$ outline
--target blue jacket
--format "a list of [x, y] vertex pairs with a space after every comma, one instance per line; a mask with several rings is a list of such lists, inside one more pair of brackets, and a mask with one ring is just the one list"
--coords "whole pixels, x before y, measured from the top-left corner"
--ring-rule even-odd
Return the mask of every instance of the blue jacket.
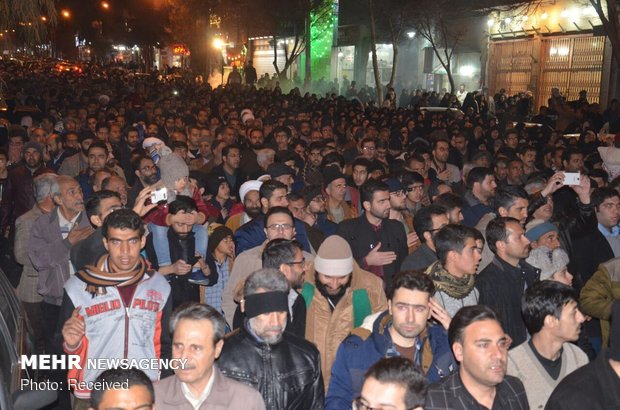
[[[248, 222], [240, 227], [234, 234], [237, 255], [244, 251], [255, 247], [262, 244], [267, 239], [264, 229], [264, 215], [262, 215]], [[309, 239], [303, 222], [295, 218], [294, 222], [296, 234], [295, 239], [303, 246], [303, 250], [309, 253], [312, 253]]]
[[[372, 334], [365, 329], [360, 328], [356, 329], [340, 344], [332, 370], [325, 406], [325, 410], [337, 410], [350, 409], [352, 401], [360, 395], [363, 377], [369, 368], [381, 358], [399, 356], [399, 353], [394, 346], [388, 330], [393, 322], [387, 310], [374, 321]], [[421, 366], [421, 362], [424, 355], [424, 347], [427, 341], [431, 348], [432, 360], [426, 372], [426, 377], [430, 384], [447, 377], [458, 368], [449, 345], [447, 333], [441, 325], [428, 325], [425, 337], [417, 342], [416, 347], [419, 353], [420, 363], [415, 363]]]

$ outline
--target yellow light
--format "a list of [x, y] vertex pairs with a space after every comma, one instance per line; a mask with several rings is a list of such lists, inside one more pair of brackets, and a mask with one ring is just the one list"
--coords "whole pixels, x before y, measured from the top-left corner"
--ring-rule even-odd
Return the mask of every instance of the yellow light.
[[539, 17], [543, 20], [547, 19], [548, 17], [548, 16], [547, 12], [543, 12], [541, 16]]
[[44, 15], [43, 17], [42, 15], [41, 20], [45, 22], [46, 20], [47, 22], [47, 19]]
[[102, 8], [107, 9], [105, 10], [109, 9], [110, 6], [108, 2], [104, 1], [101, 4]]
[[224, 46], [224, 41], [220, 38], [214, 38], [213, 43], [212, 43], [214, 48], [221, 50]]
[[71, 14], [70, 14], [69, 10], [65, 10], [67, 9], [61, 11], [61, 15], [65, 18], [70, 18]]

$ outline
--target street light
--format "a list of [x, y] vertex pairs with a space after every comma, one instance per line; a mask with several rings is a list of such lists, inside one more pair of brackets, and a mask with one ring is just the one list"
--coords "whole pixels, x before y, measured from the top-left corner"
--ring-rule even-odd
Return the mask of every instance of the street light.
[[224, 56], [224, 51], [227, 44], [227, 42], [226, 44], [222, 38], [216, 37], [214, 39], [212, 44], [214, 48], [220, 51], [221, 55], [221, 84], [223, 87], [224, 79], [224, 63], [225, 65]]
[[110, 6], [108, 2], [104, 1], [102, 2], [101, 3], [101, 7], [106, 10], [108, 10]]
[[71, 17], [71, 14], [69, 10], [65, 9], [64, 8], [61, 12], [62, 17], [67, 19]]

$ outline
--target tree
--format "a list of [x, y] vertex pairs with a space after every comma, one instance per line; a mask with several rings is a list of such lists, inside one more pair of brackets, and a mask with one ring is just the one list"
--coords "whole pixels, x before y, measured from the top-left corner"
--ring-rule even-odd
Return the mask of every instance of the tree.
[[54, 0], [0, 0], [0, 29], [2, 32], [15, 30], [16, 36], [28, 44], [34, 44], [43, 42], [46, 38], [49, 32], [48, 27], [56, 24], [57, 15]]
[[[412, 4], [411, 0], [383, 0], [377, 3], [373, 0], [369, 0], [369, 9], [371, 44], [371, 50], [373, 69], [377, 99], [378, 103], [381, 104], [383, 100], [383, 89], [380, 78], [376, 50], [377, 36], [389, 38], [391, 42], [393, 53], [391, 74], [386, 88], [393, 87], [397, 72], [397, 67], [399, 52], [399, 46], [402, 39], [407, 24], [411, 18]], [[385, 31], [387, 34], [378, 34]]]
[[469, 12], [474, 11], [469, 8], [475, 5], [469, 2], [467, 6], [462, 1], [441, 0], [419, 1], [412, 13], [415, 16], [412, 22], [418, 35], [427, 40], [439, 62], [446, 72], [450, 85], [450, 92], [454, 93], [456, 88], [452, 71], [452, 57], [459, 44], [463, 39], [466, 33], [466, 29], [461, 24], [457, 24], [457, 21]]

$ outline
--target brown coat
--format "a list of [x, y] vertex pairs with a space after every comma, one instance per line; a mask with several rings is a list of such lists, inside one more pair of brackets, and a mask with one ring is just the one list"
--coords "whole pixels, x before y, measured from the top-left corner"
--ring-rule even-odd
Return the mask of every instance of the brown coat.
[[[345, 202], [343, 201], [342, 205], [344, 212], [344, 219], [342, 220], [352, 219], [358, 217], [358, 213], [356, 209]], [[328, 220], [333, 221], [331, 222], [338, 223], [335, 218], [330, 208], [326, 206], [327, 216]]]
[[[201, 404], [200, 409], [211, 410], [265, 410], [264, 400], [258, 391], [248, 386], [226, 377], [214, 366], [213, 369], [215, 377], [211, 391], [204, 402]], [[193, 407], [184, 395], [181, 387], [181, 383], [176, 376], [170, 376], [154, 384], [155, 394], [156, 399], [155, 403], [157, 410], [193, 410]]]
[[[332, 365], [335, 360], [338, 347], [354, 327], [354, 319], [352, 301], [352, 294], [353, 290], [364, 288], [367, 290], [371, 305], [372, 313], [381, 312], [387, 309], [387, 300], [383, 288], [383, 281], [375, 275], [362, 269], [354, 262], [353, 274], [351, 286], [332, 312], [326, 299], [317, 289], [314, 293], [312, 301], [307, 311], [306, 320], [306, 339], [314, 343], [321, 353], [321, 364], [325, 387], [329, 385]], [[306, 282], [315, 285], [315, 274], [313, 269], [307, 269], [306, 274]]]

